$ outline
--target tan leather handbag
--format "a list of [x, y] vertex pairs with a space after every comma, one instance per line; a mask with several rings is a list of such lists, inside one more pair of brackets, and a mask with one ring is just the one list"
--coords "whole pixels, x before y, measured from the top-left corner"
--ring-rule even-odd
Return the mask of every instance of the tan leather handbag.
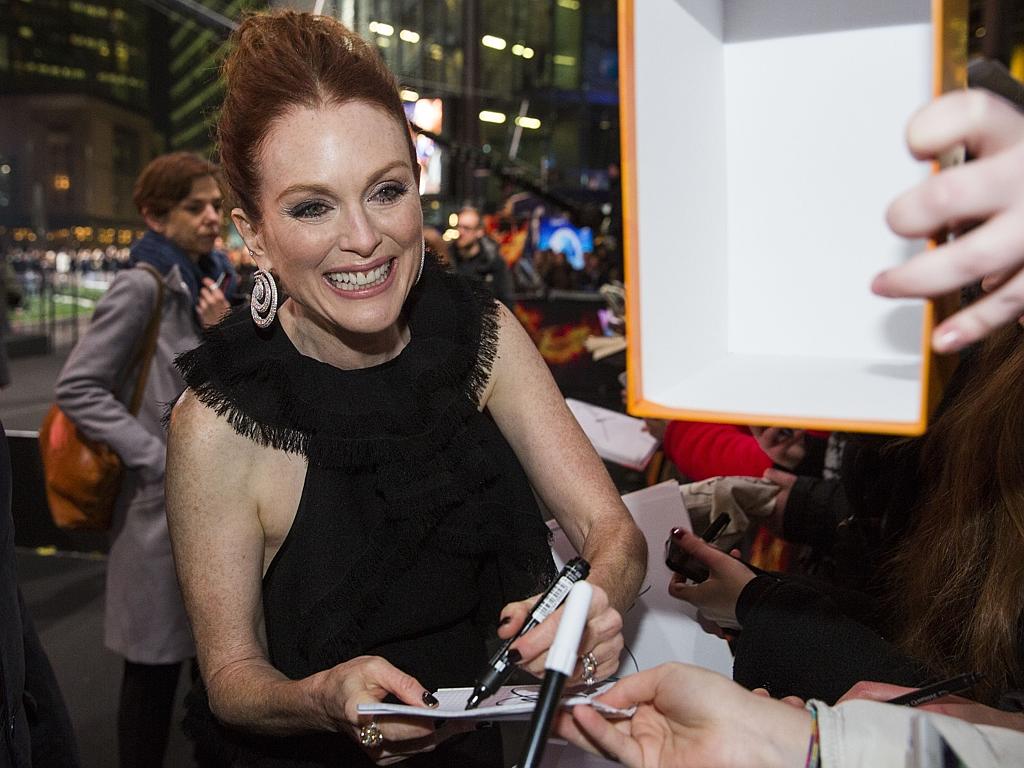
[[[120, 490], [123, 468], [120, 457], [106, 444], [88, 439], [78, 429], [72, 420], [54, 403], [48, 412], [39, 431], [39, 445], [43, 464], [46, 492], [52, 519], [60, 529], [106, 530], [110, 528], [114, 506]], [[158, 285], [157, 299], [140, 345], [127, 372], [138, 366], [139, 373], [129, 406], [130, 413], [134, 416], [139, 412], [158, 338], [164, 291], [163, 278], [157, 270], [147, 263], [137, 265], [152, 274]]]

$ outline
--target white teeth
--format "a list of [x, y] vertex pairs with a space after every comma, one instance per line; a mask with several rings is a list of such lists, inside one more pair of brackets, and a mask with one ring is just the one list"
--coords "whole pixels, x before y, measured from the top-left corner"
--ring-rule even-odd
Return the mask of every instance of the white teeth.
[[325, 275], [334, 286], [343, 290], [356, 290], [360, 288], [369, 287], [381, 283], [389, 274], [392, 262], [389, 260], [375, 269], [359, 272], [335, 272]]

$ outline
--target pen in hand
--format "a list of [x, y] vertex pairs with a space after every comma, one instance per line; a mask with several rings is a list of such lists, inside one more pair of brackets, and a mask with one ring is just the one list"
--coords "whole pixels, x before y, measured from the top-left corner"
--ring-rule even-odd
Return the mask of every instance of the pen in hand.
[[488, 696], [493, 695], [515, 669], [510, 656], [511, 645], [555, 611], [564, 600], [575, 583], [586, 578], [590, 568], [589, 563], [582, 558], [577, 557], [569, 561], [555, 580], [534, 606], [523, 625], [516, 634], [505, 642], [490, 660], [487, 667], [477, 679], [473, 691], [466, 704], [466, 710], [474, 709]]
[[973, 687], [985, 677], [979, 673], [965, 673], [906, 693], [886, 701], [887, 703], [914, 707], [929, 703], [945, 696], [962, 692]]

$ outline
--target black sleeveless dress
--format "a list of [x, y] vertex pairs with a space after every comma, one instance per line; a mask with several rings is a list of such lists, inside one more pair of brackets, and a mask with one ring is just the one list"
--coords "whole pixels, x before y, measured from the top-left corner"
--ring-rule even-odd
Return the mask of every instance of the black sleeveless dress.
[[[430, 262], [404, 307], [412, 339], [397, 357], [373, 368], [345, 371], [300, 355], [277, 322], [261, 332], [242, 309], [234, 312], [207, 335], [203, 344], [177, 361], [185, 380], [199, 399], [223, 415], [237, 432], [259, 443], [306, 456], [308, 469], [295, 521], [263, 579], [263, 603], [270, 662], [290, 678], [299, 679], [360, 655], [380, 655], [430, 688], [469, 686], [487, 660], [486, 647], [503, 604], [542, 591], [554, 573], [547, 531], [523, 468], [490, 416], [477, 407], [497, 349], [496, 307], [490, 295]], [[228, 764], [262, 766], [368, 766], [373, 764], [348, 736], [333, 734], [281, 737], [259, 736], [225, 727], [212, 717], [201, 687], [191, 695], [186, 727], [203, 753], [216, 753]], [[501, 744], [496, 729], [447, 740], [435, 751], [403, 763], [409, 766], [501, 766]]]

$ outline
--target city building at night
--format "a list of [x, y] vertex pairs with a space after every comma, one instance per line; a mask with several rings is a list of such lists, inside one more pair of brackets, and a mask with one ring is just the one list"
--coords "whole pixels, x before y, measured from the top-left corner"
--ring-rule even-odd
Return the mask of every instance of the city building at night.
[[138, 225], [138, 216], [130, 199], [134, 178], [158, 147], [150, 112], [146, 8], [129, 0], [52, 0], [27, 3], [15, 0], [5, 3], [0, 19], [0, 200], [0, 242], [11, 244], [128, 244]]

